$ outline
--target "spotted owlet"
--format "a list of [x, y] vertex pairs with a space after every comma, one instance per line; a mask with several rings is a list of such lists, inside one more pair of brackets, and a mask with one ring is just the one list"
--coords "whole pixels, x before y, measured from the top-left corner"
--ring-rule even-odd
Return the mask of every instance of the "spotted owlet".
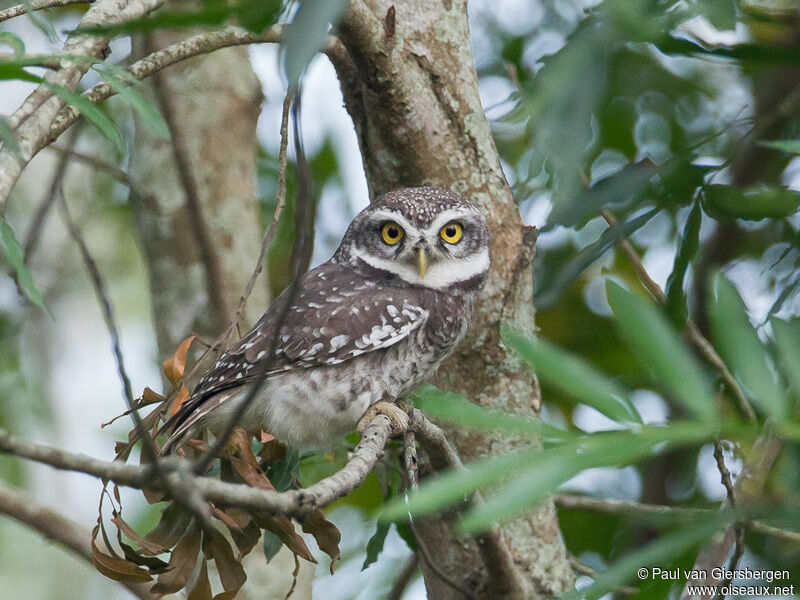
[[[165, 426], [171, 435], [163, 451], [172, 451], [203, 426], [215, 432], [225, 428], [236, 407], [261, 371], [259, 363], [268, 359], [266, 379], [238, 425], [248, 430], [263, 428], [290, 445], [320, 447], [353, 430], [365, 412], [376, 403], [399, 400], [432, 374], [463, 338], [471, 318], [473, 304], [485, 281], [490, 264], [488, 229], [483, 215], [464, 198], [446, 189], [430, 187], [400, 189], [383, 195], [354, 218], [332, 258], [300, 277], [292, 299], [287, 290], [276, 299], [253, 329], [228, 350], [199, 382], [191, 396]], [[273, 339], [276, 343], [273, 355], [268, 356]]]

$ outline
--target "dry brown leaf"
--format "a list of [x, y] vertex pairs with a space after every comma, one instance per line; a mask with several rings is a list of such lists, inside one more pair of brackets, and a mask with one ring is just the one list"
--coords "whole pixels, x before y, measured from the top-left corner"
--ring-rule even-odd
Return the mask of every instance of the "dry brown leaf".
[[206, 561], [204, 560], [202, 563], [200, 574], [198, 579], [193, 589], [189, 592], [187, 600], [213, 600], [213, 598]]
[[239, 531], [235, 530], [230, 530], [231, 536], [239, 551], [238, 558], [241, 561], [245, 556], [251, 552], [261, 538], [262, 533], [258, 526], [253, 521]]
[[165, 399], [165, 397], [148, 387], [145, 387], [140, 400], [139, 405], [146, 405], [163, 402]]
[[247, 577], [241, 564], [234, 555], [231, 546], [222, 534], [218, 530], [211, 529], [206, 531], [203, 537], [203, 552], [208, 560], [212, 558], [215, 562], [224, 592], [237, 592], [244, 584]]
[[151, 577], [147, 570], [140, 567], [131, 561], [115, 557], [100, 551], [96, 543], [96, 538], [99, 528], [97, 525], [92, 532], [91, 547], [94, 566], [99, 572], [108, 577], [117, 581], [132, 582], [147, 582], [151, 580]]
[[191, 514], [177, 503], [171, 503], [164, 510], [158, 524], [144, 537], [148, 542], [168, 548], [172, 548], [182, 537], [191, 523], [193, 518]]
[[178, 392], [172, 402], [169, 411], [169, 415], [172, 416], [177, 412], [183, 403], [189, 399], [189, 393], [187, 387], [182, 383]]
[[256, 517], [256, 523], [263, 529], [267, 529], [276, 535], [293, 553], [310, 562], [315, 563], [317, 562], [311, 553], [302, 537], [296, 531], [290, 519], [281, 515], [265, 515], [261, 514]]
[[241, 531], [241, 528], [237, 522], [231, 517], [222, 510], [217, 507], [212, 507], [211, 511], [214, 516], [221, 521], [231, 530], [237, 530]]
[[335, 563], [340, 557], [339, 543], [341, 540], [341, 534], [337, 527], [330, 521], [325, 516], [319, 509], [306, 517], [302, 522], [302, 530], [307, 533], [310, 533], [315, 539], [320, 549], [324, 552], [331, 558], [330, 571], [333, 575], [335, 567]]
[[173, 355], [164, 361], [162, 366], [166, 377], [173, 385], [177, 385], [184, 373], [187, 359], [188, 350], [196, 336], [192, 335], [180, 344]]
[[200, 550], [201, 540], [201, 530], [193, 523], [172, 551], [169, 563], [170, 569], [159, 576], [157, 582], [150, 590], [155, 594], [162, 594], [174, 593], [185, 587], [195, 567]]
[[143, 551], [153, 556], [168, 552], [168, 548], [150, 540], [141, 537], [122, 517], [120, 513], [114, 511], [111, 522], [115, 524], [119, 530], [123, 534], [140, 545]]

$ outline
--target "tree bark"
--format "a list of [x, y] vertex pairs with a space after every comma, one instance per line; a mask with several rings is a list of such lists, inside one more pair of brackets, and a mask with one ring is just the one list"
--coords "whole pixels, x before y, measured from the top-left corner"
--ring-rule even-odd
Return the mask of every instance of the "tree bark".
[[[353, 0], [339, 27], [342, 44], [329, 53], [340, 79], [346, 106], [355, 124], [372, 198], [397, 187], [428, 184], [446, 187], [467, 197], [486, 214], [490, 228], [492, 267], [488, 283], [476, 307], [473, 326], [455, 355], [440, 369], [437, 385], [460, 393], [478, 404], [529, 417], [538, 416], [541, 396], [535, 376], [503, 348], [499, 336], [499, 323], [505, 319], [533, 332], [532, 263], [536, 231], [524, 226], [503, 171], [480, 100], [467, 19], [466, 0], [405, 0]], [[528, 597], [550, 596], [572, 588], [574, 581], [552, 503], [547, 503], [527, 516], [501, 527], [517, 568], [531, 584]], [[510, 592], [487, 588], [487, 577], [474, 543], [453, 536], [447, 518], [423, 522], [417, 529], [437, 566], [481, 598], [506, 598]], [[514, 437], [448, 428], [448, 436], [466, 461], [507, 453], [526, 443]], [[429, 598], [461, 600], [465, 595], [446, 583], [422, 561]]]
[[[230, 48], [180, 63], [162, 72], [158, 85], [148, 84], [153, 96], [158, 88], [160, 104], [170, 112], [173, 141], [160, 140], [137, 120], [131, 168], [132, 197], [149, 273], [154, 319], [160, 356], [169, 356], [191, 331], [211, 341], [224, 330], [255, 267], [263, 233], [255, 191], [256, 167], [256, 128], [262, 100], [261, 86], [249, 63], [246, 48]], [[271, 562], [248, 560], [249, 581], [242, 590], [243, 597], [274, 599], [283, 598], [292, 584], [291, 569], [284, 569], [286, 561], [294, 563], [287, 548]], [[247, 330], [268, 307], [268, 288], [263, 280], [253, 290], [242, 319], [243, 330]], [[312, 565], [304, 564], [292, 597], [298, 600], [311, 599]], [[186, 195], [186, 175], [190, 176], [204, 235], [198, 235], [198, 223]], [[186, 37], [165, 33], [154, 34], [148, 44], [160, 48]], [[181, 176], [175, 166], [173, 145], [184, 152], [183, 160], [188, 172]], [[269, 595], [253, 586], [270, 580]], [[213, 278], [208, 270], [216, 269]]]

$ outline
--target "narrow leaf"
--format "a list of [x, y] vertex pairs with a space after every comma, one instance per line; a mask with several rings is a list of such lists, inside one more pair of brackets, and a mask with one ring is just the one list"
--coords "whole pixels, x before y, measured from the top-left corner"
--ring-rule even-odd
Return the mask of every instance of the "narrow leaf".
[[346, 8], [348, 3], [344, 0], [304, 0], [300, 3], [292, 23], [286, 28], [284, 65], [290, 87], [296, 86], [308, 64], [326, 42], [328, 35], [329, 24], [335, 24]]
[[661, 385], [693, 414], [706, 420], [717, 420], [713, 389], [711, 384], [661, 311], [642, 297], [632, 293], [608, 279], [606, 287], [609, 302], [615, 317], [615, 323], [626, 343], [636, 355], [649, 369]]
[[772, 362], [748, 318], [745, 305], [732, 283], [719, 273], [711, 283], [709, 313], [713, 334], [722, 356], [728, 363], [748, 395], [765, 413], [779, 421], [787, 416], [787, 401], [776, 379]]
[[504, 342], [534, 369], [539, 377], [562, 392], [578, 401], [596, 409], [611, 419], [621, 423], [642, 423], [641, 418], [622, 389], [580, 359], [565, 352], [544, 340], [530, 336], [520, 330], [503, 323], [501, 327], [501, 336]]
[[379, 520], [375, 532], [370, 538], [366, 547], [366, 556], [361, 569], [363, 571], [371, 565], [376, 562], [383, 549], [385, 541], [391, 525], [391, 522]]
[[19, 58], [25, 55], [25, 45], [22, 39], [16, 34], [9, 32], [0, 32], [0, 43], [10, 46], [13, 50], [15, 57]]
[[623, 586], [635, 577], [638, 570], [644, 567], [661, 567], [670, 564], [674, 558], [693, 548], [709, 541], [715, 532], [725, 527], [731, 520], [731, 514], [721, 511], [697, 522], [691, 527], [687, 527], [661, 536], [643, 548], [640, 548], [617, 561], [607, 569], [596, 576], [593, 584], [582, 590], [572, 591], [562, 596], [562, 600], [595, 600]]
[[140, 116], [144, 125], [149, 128], [156, 137], [165, 140], [170, 140], [170, 134], [169, 129], [162, 116], [155, 106], [137, 91], [135, 85], [131, 82], [127, 82], [120, 77], [103, 69], [96, 69], [103, 80], [107, 82], [121, 98], [131, 106]]
[[777, 140], [773, 141], [763, 141], [759, 142], [759, 145], [770, 148], [793, 154], [800, 154], [800, 140]]
[[24, 261], [23, 249], [16, 236], [13, 230], [6, 220], [0, 217], [0, 242], [3, 252], [11, 267], [15, 275], [17, 283], [19, 287], [27, 298], [35, 305], [44, 311], [49, 314], [42, 295], [34, 283], [32, 276]]
[[459, 394], [441, 390], [430, 384], [424, 383], [417, 387], [410, 397], [416, 407], [431, 415], [457, 425], [487, 431], [502, 430], [539, 438], [560, 440], [574, 436], [574, 433], [545, 424], [540, 421], [526, 418], [520, 415], [493, 410], [474, 404]]
[[771, 323], [773, 330], [779, 359], [784, 373], [789, 381], [796, 399], [800, 404], [800, 320], [785, 321], [777, 318], [771, 318]]
[[691, 261], [696, 254], [699, 246], [699, 233], [702, 220], [702, 213], [699, 203], [695, 203], [689, 214], [682, 237], [679, 249], [676, 255], [673, 267], [666, 285], [666, 293], [667, 299], [666, 306], [667, 312], [674, 323], [680, 327], [684, 326], [688, 317], [688, 309], [686, 295], [684, 289], [685, 274]]
[[47, 81], [43, 79], [42, 83], [51, 89], [68, 104], [74, 107], [94, 125], [107, 138], [112, 142], [121, 154], [125, 149], [123, 141], [113, 121], [87, 98], [79, 93], [70, 90], [64, 87]]
[[703, 207], [710, 216], [720, 219], [734, 219], [757, 220], [768, 218], [773, 219], [784, 218], [796, 212], [800, 206], [800, 193], [778, 186], [759, 185], [742, 188], [735, 185], [710, 185], [703, 192]]

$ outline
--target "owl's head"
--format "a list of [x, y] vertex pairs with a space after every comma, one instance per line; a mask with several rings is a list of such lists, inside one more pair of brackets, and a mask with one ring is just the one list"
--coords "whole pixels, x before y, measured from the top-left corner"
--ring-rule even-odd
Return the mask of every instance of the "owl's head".
[[378, 198], [355, 218], [349, 227], [333, 259], [337, 262], [348, 263], [366, 275], [417, 286], [458, 291], [477, 291], [483, 286], [490, 265], [488, 228], [484, 216], [463, 197], [449, 190], [436, 187], [399, 188]]

